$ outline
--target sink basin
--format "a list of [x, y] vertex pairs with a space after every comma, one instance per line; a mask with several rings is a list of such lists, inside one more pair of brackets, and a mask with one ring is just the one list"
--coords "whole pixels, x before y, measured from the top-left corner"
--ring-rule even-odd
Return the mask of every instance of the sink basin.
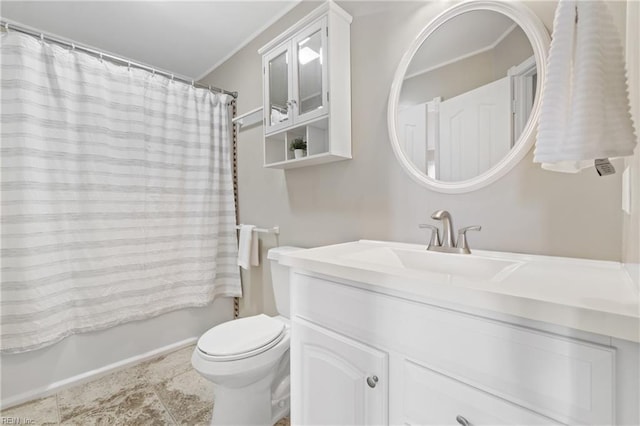
[[473, 280], [491, 281], [495, 282], [500, 281], [524, 263], [513, 260], [489, 257], [471, 254], [455, 254], [436, 252], [424, 250], [393, 247], [379, 247], [348, 254], [343, 257], [348, 260], [416, 271], [420, 271], [458, 276]]

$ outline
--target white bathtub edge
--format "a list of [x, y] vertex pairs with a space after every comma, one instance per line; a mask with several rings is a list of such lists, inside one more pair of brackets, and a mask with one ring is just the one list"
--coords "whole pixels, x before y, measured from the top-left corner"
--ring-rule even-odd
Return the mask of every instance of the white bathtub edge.
[[121, 369], [143, 362], [155, 357], [166, 354], [190, 345], [197, 341], [198, 336], [179, 341], [114, 363], [109, 364], [103, 367], [82, 373], [63, 380], [4, 399], [0, 400], [0, 409], [5, 410], [29, 401], [49, 396], [61, 390], [88, 382], [99, 378], [115, 371]]

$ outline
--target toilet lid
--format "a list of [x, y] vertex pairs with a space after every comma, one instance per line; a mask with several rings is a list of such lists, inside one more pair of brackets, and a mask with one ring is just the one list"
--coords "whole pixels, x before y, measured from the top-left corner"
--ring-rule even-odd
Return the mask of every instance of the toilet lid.
[[203, 352], [209, 355], [217, 357], [234, 357], [238, 355], [250, 353], [280, 340], [285, 328], [285, 324], [280, 321], [263, 314], [240, 319], [227, 322], [214, 327], [201, 336], [196, 346]]

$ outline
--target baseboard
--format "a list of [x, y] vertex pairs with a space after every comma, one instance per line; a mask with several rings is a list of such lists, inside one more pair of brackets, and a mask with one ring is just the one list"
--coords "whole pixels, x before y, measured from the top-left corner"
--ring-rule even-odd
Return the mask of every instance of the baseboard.
[[623, 263], [624, 267], [627, 272], [631, 278], [633, 283], [634, 283], [636, 291], [640, 292], [640, 263]]
[[17, 405], [33, 400], [38, 399], [52, 395], [64, 389], [85, 383], [99, 378], [115, 371], [146, 361], [155, 357], [160, 356], [190, 345], [196, 342], [199, 337], [192, 337], [169, 345], [104, 366], [66, 379], [55, 382], [46, 386], [34, 389], [0, 401], [0, 409], [4, 410]]

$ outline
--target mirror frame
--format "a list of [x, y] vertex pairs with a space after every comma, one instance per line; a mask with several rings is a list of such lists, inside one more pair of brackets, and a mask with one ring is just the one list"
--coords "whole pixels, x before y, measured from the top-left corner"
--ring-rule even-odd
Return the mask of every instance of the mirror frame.
[[[388, 103], [387, 118], [390, 141], [395, 155], [405, 171], [417, 182], [426, 187], [438, 192], [454, 194], [470, 192], [487, 186], [506, 174], [527, 155], [534, 143], [540, 107], [540, 99], [546, 79], [547, 63], [547, 55], [550, 43], [550, 37], [546, 28], [539, 18], [527, 7], [521, 3], [489, 0], [470, 0], [453, 6], [432, 19], [413, 41], [402, 58], [394, 76]], [[507, 155], [490, 169], [471, 179], [454, 182], [439, 181], [418, 170], [402, 150], [397, 134], [397, 118], [399, 98], [405, 74], [412, 59], [425, 40], [444, 23], [461, 14], [475, 10], [488, 10], [497, 12], [507, 16], [520, 26], [529, 39], [533, 49], [538, 73], [536, 94], [530, 116], [522, 132]]]

